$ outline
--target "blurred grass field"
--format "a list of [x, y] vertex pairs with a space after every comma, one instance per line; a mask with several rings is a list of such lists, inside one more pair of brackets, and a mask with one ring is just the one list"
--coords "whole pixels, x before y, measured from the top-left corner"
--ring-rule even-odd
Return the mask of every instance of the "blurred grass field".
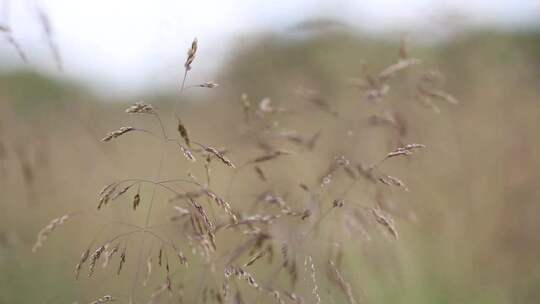
[[[343, 220], [343, 214], [333, 213], [319, 235], [348, 240], [344, 256], [345, 272], [361, 290], [367, 303], [538, 303], [540, 299], [540, 204], [540, 164], [538, 160], [540, 145], [540, 34], [484, 31], [459, 35], [447, 42], [430, 45], [410, 44], [410, 54], [423, 61], [421, 68], [433, 68], [444, 73], [444, 88], [461, 102], [456, 106], [440, 104], [441, 113], [437, 114], [418, 103], [406, 72], [394, 85], [403, 94], [393, 95], [394, 89], [386, 97], [393, 107], [408, 117], [406, 141], [424, 143], [428, 148], [409, 162], [390, 162], [384, 166], [405, 180], [411, 192], [392, 190], [389, 199], [401, 237], [396, 241], [378, 238], [363, 242], [358, 234], [342, 234], [330, 229]], [[90, 215], [74, 219], [54, 232], [44, 246], [35, 255], [31, 251], [37, 232], [52, 219], [68, 212], [95, 209], [99, 189], [108, 181], [135, 176], [151, 177], [160, 151], [151, 138], [127, 136], [109, 145], [99, 142], [104, 134], [128, 123], [156, 129], [149, 118], [133, 118], [122, 113], [126, 105], [140, 100], [106, 100], [75, 84], [48, 79], [27, 70], [0, 75], [0, 199], [2, 210], [0, 217], [0, 303], [69, 303], [129, 287], [130, 280], [117, 280], [103, 270], [91, 279], [73, 280], [73, 269], [81, 252], [103, 224], [114, 218], [142, 222], [144, 213], [131, 213], [128, 198], [106, 212], [107, 217]], [[288, 191], [302, 182], [313, 182], [323, 173], [333, 156], [342, 153], [364, 162], [376, 159], [394, 145], [385, 128], [368, 128], [360, 134], [356, 145], [348, 138], [347, 129], [368, 119], [375, 106], [361, 100], [361, 93], [350, 85], [350, 78], [360, 77], [364, 62], [370, 71], [378, 71], [396, 59], [399, 42], [352, 33], [336, 32], [285, 40], [271, 34], [258, 36], [249, 47], [237, 48], [216, 79], [220, 86], [204, 94], [194, 93], [181, 98], [180, 112], [193, 137], [231, 149], [229, 156], [234, 162], [254, 156], [254, 148], [243, 148], [241, 94], [246, 93], [253, 102], [269, 96], [275, 104], [301, 116], [285, 114], [276, 118], [280, 125], [309, 136], [321, 131], [318, 154], [308, 154], [299, 161], [287, 158], [264, 168], [267, 175], [280, 179], [278, 183], [270, 185], [258, 182], [250, 170], [243, 171], [233, 189], [233, 204], [249, 204], [256, 194], [270, 187]], [[338, 120], [298, 97], [298, 86], [319, 90], [334, 108], [347, 114]], [[184, 176], [187, 167], [197, 176], [204, 173], [172, 149], [168, 152], [163, 177]], [[177, 96], [169, 91], [140, 97], [164, 111], [170, 111]], [[225, 192], [229, 175], [216, 168], [214, 186], [218, 192]], [[370, 187], [360, 186], [350, 199], [365, 200]], [[167, 209], [153, 216], [156, 221], [167, 217]], [[135, 267], [128, 267], [122, 278], [131, 277]], [[280, 143], [285, 149], [296, 149], [292, 143]], [[158, 201], [166, 204], [167, 196], [158, 194]], [[331, 293], [322, 280], [321, 293]], [[271, 273], [271, 269], [260, 268], [260, 273]]]

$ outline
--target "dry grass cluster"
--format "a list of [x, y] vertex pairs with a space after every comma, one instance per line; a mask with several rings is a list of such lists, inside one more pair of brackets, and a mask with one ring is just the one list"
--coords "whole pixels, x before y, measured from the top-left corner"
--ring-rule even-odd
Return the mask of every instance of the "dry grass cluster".
[[[244, 121], [237, 122], [245, 128], [239, 135], [244, 141], [237, 146], [219, 148], [200, 142], [189, 130], [197, 127], [186, 125], [175, 103], [173, 117], [163, 118], [167, 113], [148, 103], [138, 102], [126, 109], [125, 113], [148, 115], [153, 118], [159, 132], [137, 127], [125, 126], [106, 134], [102, 141], [107, 142], [116, 139], [120, 148], [124, 136], [149, 136], [159, 140], [155, 143], [163, 150], [159, 159], [146, 159], [142, 161], [155, 163], [155, 178], [128, 178], [110, 183], [99, 192], [97, 209], [106, 214], [108, 205], [128, 203], [122, 198], [130, 196], [132, 212], [145, 212], [143, 225], [120, 221], [109, 223], [109, 229], [118, 226], [129, 227], [130, 231], [114, 234], [108, 238], [95, 237], [83, 253], [75, 268], [76, 279], [87, 265], [87, 277], [116, 265], [111, 273], [120, 277], [126, 260], [131, 260], [135, 270], [130, 291], [112, 291], [91, 303], [103, 303], [115, 300], [133, 303], [169, 301], [180, 302], [254, 303], [272, 301], [279, 303], [318, 303], [343, 299], [351, 304], [362, 303], [360, 289], [353, 287], [342, 270], [343, 240], [333, 238], [341, 233], [354, 234], [356, 229], [370, 235], [371, 227], [379, 226], [382, 234], [398, 240], [398, 229], [391, 213], [383, 203], [386, 190], [381, 186], [395, 186], [410, 191], [401, 179], [386, 174], [382, 163], [398, 157], [410, 157], [425, 145], [416, 143], [404, 143], [406, 119], [397, 115], [384, 100], [390, 89], [390, 80], [421, 63], [418, 59], [409, 58], [403, 42], [399, 60], [375, 76], [367, 72], [356, 83], [363, 91], [364, 101], [378, 109], [369, 119], [370, 125], [384, 125], [401, 130], [391, 139], [396, 147], [369, 165], [364, 165], [343, 155], [334, 155], [327, 170], [311, 184], [299, 179], [283, 193], [278, 184], [282, 179], [281, 174], [268, 174], [264, 168], [272, 168], [274, 163], [283, 158], [304, 162], [305, 154], [316, 154], [322, 130], [307, 138], [295, 131], [282, 131], [276, 120], [280, 115], [294, 116], [293, 110], [275, 106], [271, 98], [265, 98], [257, 105], [245, 94], [241, 95]], [[162, 178], [168, 146], [178, 147], [180, 153], [203, 169], [203, 178], [189, 171], [177, 178]], [[253, 177], [243, 172], [250, 170], [269, 188], [258, 195], [252, 205], [237, 190], [237, 185]], [[195, 61], [199, 42], [195, 39], [188, 51], [180, 94], [189, 89], [218, 87], [214, 82], [185, 86]], [[343, 115], [314, 90], [302, 88], [299, 93], [338, 122]], [[39, 233], [34, 251], [41, 247], [49, 234], [68, 219], [67, 215], [54, 220]], [[349, 194], [358, 187], [366, 187], [367, 183], [376, 189], [374, 197], [366, 196], [367, 203], [356, 202]], [[214, 171], [225, 171], [229, 177], [223, 194], [214, 189]], [[168, 221], [152, 222], [152, 214], [158, 209], [169, 209]], [[449, 94], [422, 89], [423, 94], [455, 101]], [[274, 280], [283, 269], [289, 278], [289, 284], [278, 283]], [[362, 130], [353, 127], [344, 134], [333, 134], [344, 140]], [[336, 290], [322, 294], [319, 282], [323, 279]], [[157, 201], [158, 191], [171, 195], [168, 204]], [[154, 290], [145, 296], [140, 287], [150, 286], [150, 282], [158, 282]], [[169, 121], [176, 121], [177, 137], [167, 132]], [[253, 148], [263, 150], [250, 157], [237, 152]], [[277, 146], [283, 139], [297, 146], [290, 150]], [[165, 227], [174, 230], [175, 236], [166, 236], [158, 230]], [[128, 240], [136, 234], [141, 234], [139, 245]], [[185, 278], [202, 272], [205, 276], [200, 280]], [[184, 288], [197, 289], [187, 299], [184, 293]], [[338, 222], [326, 224], [332, 213]], [[262, 270], [276, 267], [275, 273]], [[331, 228], [329, 233], [320, 232]], [[99, 262], [104, 269], [98, 270]]]
[[[129, 105], [79, 103], [33, 116], [22, 116], [7, 103], [0, 103], [0, 186], [8, 202], [0, 229], [0, 258], [0, 302], [20, 299], [53, 303], [399, 303], [467, 302], [490, 303], [524, 302], [535, 285], [536, 238], [534, 208], [516, 204], [531, 200], [539, 172], [531, 152], [540, 146], [530, 125], [539, 111], [529, 103], [519, 112], [506, 103], [506, 91], [517, 92], [526, 82], [502, 83], [483, 74], [476, 89], [462, 84], [432, 68], [429, 58], [412, 58], [403, 42], [393, 61], [369, 65], [345, 57], [346, 66], [355, 66], [332, 81], [296, 69], [275, 68], [284, 78], [268, 77], [261, 59], [241, 54], [237, 57], [258, 72], [256, 76], [242, 71], [214, 82], [190, 83], [203, 55], [197, 52], [205, 45], [194, 40], [181, 64], [179, 93], [172, 104], [148, 97]], [[203, 96], [212, 102], [189, 103], [193, 96]], [[18, 290], [16, 296], [6, 296], [6, 289]], [[298, 60], [298, 54], [289, 49], [286, 55]], [[529, 101], [536, 96], [523, 94], [518, 96]], [[15, 286], [23, 278], [28, 278], [25, 285]], [[240, 78], [250, 85], [239, 86]]]

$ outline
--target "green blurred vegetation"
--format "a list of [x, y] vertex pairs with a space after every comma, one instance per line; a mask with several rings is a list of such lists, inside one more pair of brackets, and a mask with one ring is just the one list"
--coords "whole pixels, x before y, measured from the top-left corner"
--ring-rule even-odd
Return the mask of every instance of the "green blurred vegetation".
[[51, 108], [64, 106], [72, 100], [79, 99], [83, 96], [88, 95], [88, 91], [81, 86], [74, 83], [50, 78], [31, 71], [26, 71], [15, 71], [8, 74], [0, 74], [0, 92], [2, 92], [2, 99], [10, 103], [15, 110], [23, 112], [36, 111]]

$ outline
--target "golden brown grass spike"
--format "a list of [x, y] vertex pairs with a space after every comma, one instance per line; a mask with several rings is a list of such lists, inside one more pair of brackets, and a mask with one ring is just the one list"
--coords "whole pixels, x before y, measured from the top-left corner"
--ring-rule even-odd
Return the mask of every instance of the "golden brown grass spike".
[[226, 165], [232, 168], [236, 168], [236, 166], [221, 152], [213, 147], [205, 146], [204, 149], [207, 152], [213, 155], [219, 159]]
[[178, 144], [178, 145], [181, 151], [185, 157], [189, 160], [193, 162], [197, 161], [196, 160], [192, 152], [186, 147], [179, 143]]
[[347, 298], [348, 303], [351, 304], [356, 304], [358, 303], [355, 298], [352, 289], [351, 285], [345, 280], [340, 271], [332, 260], [329, 260], [329, 264], [332, 271], [335, 277], [337, 283], [341, 290], [343, 291]]
[[99, 247], [94, 251], [90, 257], [90, 262], [88, 274], [88, 277], [91, 277], [93, 275], [95, 267], [96, 264], [99, 259], [108, 246], [108, 244], [106, 244], [104, 245]]
[[179, 133], [184, 140], [187, 146], [190, 147], [190, 140], [187, 129], [180, 119], [177, 119], [177, 129]]
[[136, 193], [133, 199], [133, 204], [132, 202], [133, 210], [136, 210], [140, 203], [140, 194], [138, 193]]
[[419, 149], [425, 148], [426, 146], [422, 144], [412, 143], [413, 144], [408, 144], [402, 147], [400, 147], [393, 151], [387, 154], [386, 159], [398, 156], [407, 156], [412, 155], [414, 150]]
[[131, 127], [127, 126], [129, 127], [121, 127], [120, 129], [107, 133], [105, 137], [101, 139], [101, 141], [106, 142], [110, 141], [111, 140], [127, 133], [135, 130], [135, 128]]
[[121, 254], [120, 259], [119, 265], [117, 271], [117, 275], [120, 275], [122, 269], [124, 264], [125, 264], [126, 260], [126, 256], [127, 246], [125, 246]]
[[128, 191], [134, 184], [133, 184], [126, 186], [120, 190], [116, 192], [111, 196], [110, 200], [112, 201], [116, 199]]
[[216, 248], [214, 229], [214, 225], [208, 216], [208, 215], [202, 206], [192, 199], [190, 197], [190, 201], [192, 205], [197, 211], [201, 217], [202, 217], [205, 224], [208, 236], [213, 249], [215, 250]]
[[305, 267], [308, 268], [309, 266], [310, 276], [313, 284], [312, 293], [315, 296], [316, 300], [316, 304], [320, 304], [321, 302], [321, 298], [319, 292], [319, 288], [317, 283], [316, 274], [316, 270], [315, 265], [311, 256], [308, 256], [305, 261]]
[[120, 243], [118, 244], [109, 250], [105, 252], [105, 259], [102, 265], [103, 268], [106, 268], [108, 265], [113, 256], [118, 252]]
[[230, 216], [234, 223], [238, 223], [238, 219], [236, 215], [232, 210], [232, 209], [229, 203], [217, 195], [213, 192], [207, 189], [204, 189], [206, 195], [214, 200], [218, 206], [219, 206], [224, 210], [226, 214]]
[[125, 110], [126, 113], [135, 114], [155, 114], [154, 108], [150, 104], [146, 104], [142, 102], [137, 102], [139, 103], [136, 103]]
[[97, 207], [98, 211], [102, 206], [107, 204], [110, 201], [114, 194], [118, 185], [117, 183], [112, 183], [106, 186], [99, 192], [98, 197], [99, 202]]
[[396, 229], [395, 228], [392, 218], [387, 215], [383, 214], [378, 208], [371, 208], [371, 212], [375, 219], [377, 223], [384, 227], [396, 240], [398, 237], [398, 233]]
[[252, 265], [253, 264], [267, 253], [267, 251], [265, 250], [259, 252], [249, 259], [243, 266], [244, 268]]
[[395, 177], [388, 175], [381, 175], [383, 176], [379, 177], [379, 181], [386, 185], [391, 186], [396, 186], [400, 187], [404, 190], [408, 192], [409, 190], [405, 183], [396, 177]]
[[191, 69], [192, 67], [191, 66], [195, 58], [198, 47], [198, 41], [196, 37], [193, 41], [191, 46], [187, 53], [187, 58], [184, 66], [185, 66], [186, 71], [192, 70]]
[[80, 260], [77, 264], [75, 270], [75, 279], [77, 280], [79, 277], [80, 271], [82, 267], [83, 264], [87, 261], [89, 257], [90, 252], [89, 248], [82, 253]]

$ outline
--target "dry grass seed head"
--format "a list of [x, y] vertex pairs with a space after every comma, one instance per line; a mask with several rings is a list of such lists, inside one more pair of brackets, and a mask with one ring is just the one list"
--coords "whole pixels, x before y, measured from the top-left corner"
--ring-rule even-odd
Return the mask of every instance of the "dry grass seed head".
[[225, 278], [230, 278], [228, 277], [234, 276], [241, 280], [245, 281], [253, 288], [260, 290], [260, 286], [252, 275], [241, 268], [233, 266], [228, 266], [225, 270]]
[[418, 65], [422, 62], [418, 59], [412, 58], [408, 58], [410, 59], [401, 59], [396, 63], [384, 69], [378, 76], [381, 81], [387, 81], [397, 74], [398, 72], [406, 69], [412, 66]]
[[309, 267], [310, 274], [313, 285], [312, 292], [316, 299], [316, 304], [320, 304], [321, 302], [321, 298], [319, 292], [319, 290], [316, 277], [316, 271], [315, 266], [313, 260], [311, 256], [308, 256], [305, 261], [305, 264], [306, 268]]
[[107, 133], [105, 137], [101, 139], [101, 141], [106, 142], [110, 141], [111, 140], [127, 133], [135, 130], [135, 128], [129, 126], [127, 127], [121, 127], [120, 129]]
[[103, 268], [106, 268], [108, 265], [113, 256], [118, 252], [119, 248], [119, 244], [117, 244], [117, 245], [110, 249], [105, 252], [105, 257], [104, 261], [102, 265]]
[[197, 38], [195, 38], [192, 43], [191, 47], [188, 50], [187, 54], [187, 58], [184, 66], [185, 66], [186, 71], [192, 70], [191, 69], [192, 67], [191, 66], [195, 58], [198, 46], [198, 42]]
[[62, 216], [54, 219], [50, 221], [48, 225], [46, 226], [38, 233], [36, 242], [35, 243], [32, 248], [32, 252], [36, 252], [39, 248], [43, 246], [44, 243], [47, 239], [50, 234], [59, 226], [65, 223], [69, 218], [69, 214], [66, 214]]
[[256, 262], [258, 260], [264, 256], [267, 252], [266, 250], [262, 250], [264, 251], [260, 251], [249, 259], [243, 266], [245, 268], [250, 266]]
[[395, 177], [388, 175], [381, 175], [383, 176], [379, 177], [379, 181], [384, 184], [390, 186], [397, 186], [403, 189], [404, 191], [409, 192], [409, 190], [405, 183], [396, 177]]
[[146, 274], [144, 279], [142, 283], [143, 286], [146, 287], [148, 282], [150, 279], [152, 272], [152, 256], [150, 253], [149, 255], [146, 262]]
[[174, 245], [172, 246], [176, 254], [179, 259], [180, 264], [183, 265], [187, 266], [188, 264], [187, 258], [185, 257], [184, 253], [175, 246]]
[[180, 135], [184, 140], [187, 146], [190, 147], [190, 140], [189, 135], [187, 129], [180, 119], [178, 117], [177, 120], [177, 129]]
[[388, 215], [384, 214], [383, 214], [381, 210], [377, 208], [371, 208], [370, 210], [377, 223], [384, 227], [390, 234], [394, 239], [398, 239], [398, 233], [394, 225], [393, 219]]
[[135, 114], [155, 114], [154, 108], [150, 104], [146, 104], [142, 102], [137, 102], [139, 103], [136, 103], [125, 110], [126, 113]]
[[334, 281], [346, 296], [347, 300], [349, 304], [356, 304], [358, 303], [354, 296], [351, 285], [345, 280], [340, 271], [332, 260], [329, 260], [329, 265]]
[[120, 259], [119, 265], [117, 271], [117, 275], [120, 275], [122, 269], [124, 264], [125, 264], [126, 260], [126, 256], [127, 246], [125, 246], [121, 254]]
[[93, 304], [99, 304], [111, 302], [116, 300], [111, 296], [109, 295], [105, 295], [97, 299], [90, 303]]
[[133, 210], [136, 210], [140, 203], [140, 194], [138, 193], [136, 193], [133, 199], [132, 207], [133, 205]]
[[193, 162], [197, 161], [196, 160], [192, 152], [187, 148], [182, 145], [183, 144], [178, 143], [178, 145], [181, 151], [185, 157], [189, 160]]
[[81, 255], [81, 257], [75, 268], [75, 278], [76, 280], [79, 278], [81, 267], [82, 269], [83, 264], [87, 261], [89, 257], [90, 251], [91, 250], [87, 249]]
[[219, 85], [211, 81], [207, 81], [204, 83], [197, 86], [204, 88], [209, 88], [211, 89], [216, 87], [219, 86]]
[[88, 273], [88, 277], [90, 277], [93, 275], [95, 267], [96, 264], [99, 259], [104, 251], [108, 248], [108, 244], [106, 244], [99, 247], [94, 251], [90, 257], [90, 261]]
[[112, 201], [116, 199], [128, 191], [134, 184], [133, 184], [126, 186], [120, 190], [114, 193], [110, 198], [111, 202]]
[[202, 206], [192, 199], [190, 199], [190, 201], [192, 205], [203, 219], [207, 232], [209, 239], [213, 249], [216, 250], [215, 236], [214, 231], [214, 225], [208, 216], [208, 215]]
[[344, 206], [345, 201], [342, 199], [335, 199], [332, 203], [333, 208], [340, 208]]
[[232, 168], [236, 168], [236, 166], [221, 152], [215, 148], [207, 146], [208, 147], [204, 147], [204, 150], [209, 153], [213, 155], [219, 159], [226, 165]]
[[414, 150], [421, 149], [425, 148], [426, 146], [422, 144], [412, 143], [413, 144], [408, 144], [402, 147], [400, 147], [393, 151], [387, 154], [386, 159], [398, 156], [408, 156], [412, 155]]
[[206, 195], [214, 200], [218, 206], [222, 208], [225, 212], [226, 214], [230, 216], [233, 222], [233, 223], [237, 223], [238, 219], [237, 215], [233, 212], [231, 207], [229, 203], [217, 195], [213, 192], [207, 189], [204, 189]]
[[109, 202], [113, 196], [119, 184], [115, 183], [111, 183], [103, 188], [99, 193], [98, 196], [98, 204], [97, 208], [98, 210]]

